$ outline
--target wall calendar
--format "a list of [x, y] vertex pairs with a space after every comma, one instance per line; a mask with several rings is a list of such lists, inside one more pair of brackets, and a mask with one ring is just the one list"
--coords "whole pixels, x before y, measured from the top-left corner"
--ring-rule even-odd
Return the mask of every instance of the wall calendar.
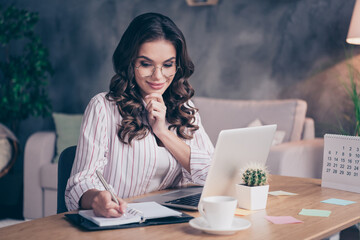
[[322, 187], [326, 187], [348, 191], [360, 193], [360, 137], [353, 136], [349, 136], [330, 134], [325, 134], [324, 139], [323, 171], [322, 172]]

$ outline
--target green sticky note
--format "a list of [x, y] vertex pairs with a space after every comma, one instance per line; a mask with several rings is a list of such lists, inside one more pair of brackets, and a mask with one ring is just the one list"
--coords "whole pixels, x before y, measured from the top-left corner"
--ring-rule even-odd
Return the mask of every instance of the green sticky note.
[[327, 203], [332, 204], [345, 206], [351, 204], [355, 203], [357, 202], [346, 200], [333, 198], [329, 198], [331, 199], [328, 199], [320, 202], [325, 203]]
[[329, 217], [331, 213], [331, 211], [326, 210], [310, 209], [302, 209], [300, 213], [299, 214], [299, 215], [314, 216], [325, 217]]

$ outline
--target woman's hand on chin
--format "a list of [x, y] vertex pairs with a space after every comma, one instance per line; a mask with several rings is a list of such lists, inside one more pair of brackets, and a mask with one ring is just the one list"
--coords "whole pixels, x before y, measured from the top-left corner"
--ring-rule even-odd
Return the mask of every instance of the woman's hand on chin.
[[149, 123], [155, 135], [158, 136], [167, 131], [166, 122], [166, 107], [161, 94], [157, 93], [152, 93], [148, 95], [146, 95], [144, 99], [147, 105], [146, 104], [146, 109], [148, 113], [148, 117]]

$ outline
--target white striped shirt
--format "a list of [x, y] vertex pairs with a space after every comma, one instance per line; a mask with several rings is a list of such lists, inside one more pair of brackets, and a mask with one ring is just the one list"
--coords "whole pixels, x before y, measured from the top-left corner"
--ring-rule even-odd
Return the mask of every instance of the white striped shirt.
[[[103, 173], [105, 179], [113, 189], [117, 196], [124, 198], [145, 194], [150, 191], [150, 184], [155, 175], [159, 160], [160, 148], [157, 144], [154, 134], [150, 133], [144, 138], [140, 140], [134, 139], [131, 145], [122, 143], [117, 136], [118, 127], [121, 123], [122, 118], [117, 109], [115, 102], [109, 101], [105, 98], [106, 93], [101, 93], [92, 98], [85, 111], [82, 122], [81, 129], [74, 162], [70, 177], [68, 181], [65, 193], [65, 201], [69, 211], [78, 209], [81, 196], [89, 189], [105, 190], [94, 172], [98, 170]], [[188, 183], [204, 184], [209, 168], [214, 148], [201, 123], [199, 113], [195, 114], [195, 122], [199, 127], [192, 140], [183, 140], [191, 147], [190, 164], [190, 173], [184, 168], [180, 164], [166, 148], [166, 153], [169, 163], [169, 168], [158, 188], [158, 190], [181, 185]]]

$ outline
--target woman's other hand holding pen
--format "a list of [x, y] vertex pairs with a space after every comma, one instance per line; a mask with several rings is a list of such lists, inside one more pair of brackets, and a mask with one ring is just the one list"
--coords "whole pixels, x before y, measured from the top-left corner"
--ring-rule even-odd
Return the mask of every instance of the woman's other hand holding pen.
[[109, 191], [101, 191], [94, 189], [90, 189], [84, 193], [80, 200], [80, 204], [82, 209], [93, 209], [94, 213], [97, 216], [108, 217], [120, 217], [125, 213], [127, 205], [127, 202], [122, 199], [118, 197], [117, 197], [119, 204], [119, 205], [113, 201], [112, 202], [112, 197]]

